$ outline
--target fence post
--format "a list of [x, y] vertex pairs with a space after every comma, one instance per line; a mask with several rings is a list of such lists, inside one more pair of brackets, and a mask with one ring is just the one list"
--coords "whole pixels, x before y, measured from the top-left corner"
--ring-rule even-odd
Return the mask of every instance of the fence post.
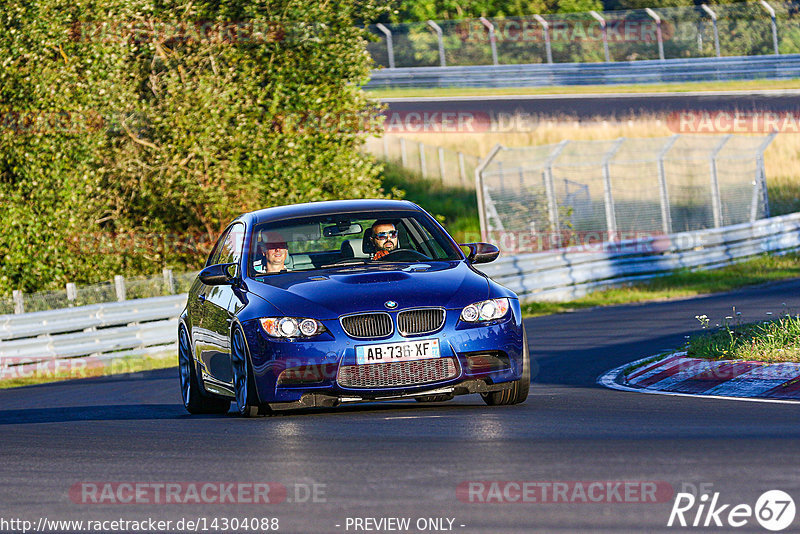
[[602, 34], [604, 51], [605, 61], [609, 62], [611, 61], [609, 51], [607, 33], [607, 24], [604, 18], [600, 14], [593, 10], [589, 12], [592, 17], [599, 22], [602, 30]]
[[479, 212], [479, 218], [481, 233], [481, 240], [488, 240], [488, 228], [486, 214], [486, 208], [484, 200], [484, 189], [482, 173], [488, 165], [502, 148], [502, 144], [496, 144], [489, 153], [478, 165], [475, 170], [475, 177], [476, 195]]
[[388, 139], [385, 133], [383, 136], [383, 145], [384, 159], [388, 161], [389, 159], [389, 154]]
[[719, 37], [716, 13], [706, 4], [702, 4], [701, 8], [711, 17], [712, 21], [713, 30], [716, 56], [721, 58], [720, 48]]
[[555, 189], [552, 171], [552, 165], [570, 141], [564, 140], [558, 144], [550, 154], [544, 165], [544, 178], [548, 209], [548, 213], [551, 226], [551, 231], [557, 233], [560, 231], [560, 223], [558, 215], [558, 207], [555, 195]]
[[500, 189], [501, 194], [505, 195], [505, 178], [503, 170], [503, 162], [499, 160], [497, 164], [498, 168], [498, 172]]
[[457, 153], [458, 157], [459, 173], [461, 185], [466, 187], [466, 177], [465, 166], [464, 155], [461, 151]]
[[445, 162], [444, 147], [438, 147], [439, 170], [441, 182], [443, 185], [445, 182]]
[[762, 199], [764, 207], [764, 217], [766, 218], [770, 217], [770, 209], [768, 193], [766, 180], [766, 176], [763, 156], [759, 158], [761, 170], [761, 176], [760, 176]]
[[702, 32], [704, 27], [704, 23], [701, 19], [698, 23], [697, 34], [697, 38], [698, 54], [702, 54], [703, 50], [703, 39]]
[[776, 18], [776, 14], [773, 8], [764, 0], [758, 0], [762, 6], [767, 11], [771, 18], [771, 26], [773, 39], [774, 55], [780, 55], [779, 48], [777, 30]]
[[604, 184], [604, 199], [608, 236], [611, 241], [617, 241], [617, 226], [610, 174], [610, 161], [618, 151], [621, 146], [624, 142], [626, 138], [622, 137], [614, 142], [609, 151], [605, 153], [602, 162], [602, 172]]
[[162, 271], [165, 283], [165, 287], [169, 295], [175, 294], [175, 286], [174, 281], [173, 274], [172, 270], [168, 268], [164, 268]]
[[379, 23], [375, 25], [386, 37], [387, 50], [389, 67], [391, 69], [395, 69], [395, 64], [393, 48], [392, 33], [385, 25]]
[[425, 145], [421, 142], [418, 143], [419, 152], [419, 156], [421, 171], [421, 175], [423, 178], [427, 178], [427, 171], [425, 155]]
[[480, 21], [488, 31], [489, 35], [489, 40], [491, 49], [493, 65], [498, 65], [498, 58], [496, 44], [496, 36], [494, 27], [492, 23], [484, 17], [479, 18]]
[[761, 185], [764, 172], [763, 164], [763, 159], [760, 154], [756, 159], [756, 175], [753, 183], [753, 187], [750, 210], [750, 222], [755, 222], [758, 217], [758, 207], [762, 189]]
[[549, 29], [549, 23], [541, 16], [536, 14], [532, 17], [542, 26], [544, 33], [547, 60], [548, 64], [552, 64], [553, 62], [552, 52], [551, 45]]
[[710, 157], [711, 179], [712, 211], [713, 211], [714, 225], [717, 228], [721, 227], [723, 223], [722, 210], [717, 171], [716, 160], [717, 155], [732, 136], [732, 134], [728, 134], [719, 142], [713, 150]]
[[443, 35], [441, 27], [432, 20], [428, 20], [427, 23], [430, 27], [434, 29], [437, 34], [439, 50], [440, 62], [440, 67], [446, 67], [445, 53], [443, 39]]
[[122, 275], [115, 275], [114, 280], [117, 299], [118, 301], [122, 301], [126, 300], [126, 293], [125, 280]]
[[75, 283], [69, 282], [71, 283], [66, 283], [66, 293], [69, 306], [73, 305], [77, 298], [77, 291]]
[[757, 166], [752, 198], [751, 205], [751, 210], [750, 221], [753, 222], [757, 219], [758, 213], [758, 205], [760, 199], [764, 207], [764, 217], [769, 217], [769, 205], [766, 186], [766, 178], [763, 154], [766, 149], [776, 136], [778, 132], [774, 131], [767, 136], [767, 137], [757, 150], [758, 150], [756, 162]]
[[13, 290], [12, 295], [14, 306], [14, 314], [21, 314], [25, 313], [24, 309], [24, 305], [23, 292], [20, 290]]
[[656, 22], [656, 27], [659, 56], [660, 60], [664, 61], [665, 59], [663, 41], [662, 31], [661, 20], [660, 16], [654, 11], [649, 7], [645, 9], [646, 13]]
[[668, 191], [664, 161], [665, 156], [680, 137], [677, 133], [671, 137], [659, 153], [658, 158], [658, 174], [662, 223], [662, 229], [666, 235], [672, 234], [672, 228], [671, 211]]

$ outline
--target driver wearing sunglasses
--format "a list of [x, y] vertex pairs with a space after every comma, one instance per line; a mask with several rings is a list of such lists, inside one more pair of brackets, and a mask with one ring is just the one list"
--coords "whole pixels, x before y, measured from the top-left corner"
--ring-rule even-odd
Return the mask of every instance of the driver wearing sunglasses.
[[388, 254], [392, 251], [398, 249], [398, 233], [393, 223], [379, 220], [372, 225], [372, 232], [371, 239], [376, 251], [371, 258], [374, 260], [379, 259]]

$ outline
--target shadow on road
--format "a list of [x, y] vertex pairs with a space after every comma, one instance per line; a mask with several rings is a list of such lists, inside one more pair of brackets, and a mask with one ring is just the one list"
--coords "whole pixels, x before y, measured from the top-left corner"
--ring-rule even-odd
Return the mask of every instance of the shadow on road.
[[[100, 405], [94, 406], [0, 410], [0, 426], [8, 425], [72, 422], [77, 421], [106, 421], [188, 419], [196, 420], [205, 419], [240, 419], [233, 411], [223, 415], [189, 415], [181, 404], [139, 404], [137, 405]], [[254, 420], [276, 418], [321, 415], [330, 416], [358, 413], [392, 416], [425, 417], [430, 415], [432, 410], [441, 413], [440, 408], [445, 408], [450, 412], [456, 411], [461, 412], [487, 408], [476, 394], [460, 398], [473, 400], [469, 404], [446, 402], [423, 404], [412, 401], [377, 403], [369, 403], [331, 408], [314, 408], [276, 412], [265, 418], [259, 417]]]
[[181, 405], [171, 404], [141, 404], [139, 405], [105, 405], [78, 407], [40, 408], [9, 410], [0, 410], [0, 425], [62, 422], [83, 421], [141, 420], [164, 419], [173, 419], [188, 416]]

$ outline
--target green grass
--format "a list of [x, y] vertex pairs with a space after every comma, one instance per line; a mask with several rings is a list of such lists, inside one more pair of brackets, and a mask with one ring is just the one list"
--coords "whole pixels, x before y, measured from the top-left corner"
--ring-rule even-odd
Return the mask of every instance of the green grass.
[[413, 88], [375, 89], [367, 91], [371, 98], [381, 98], [471, 96], [502, 95], [583, 94], [632, 93], [645, 93], [658, 92], [673, 93], [697, 91], [731, 91], [793, 89], [800, 89], [800, 80], [739, 80], [723, 82], [698, 82], [651, 84], [602, 85], [529, 87], [485, 88]]
[[382, 187], [387, 192], [393, 192], [398, 196], [417, 204], [435, 216], [439, 221], [458, 242], [463, 242], [466, 237], [480, 235], [480, 226], [477, 211], [477, 202], [474, 190], [457, 187], [445, 186], [435, 180], [427, 179], [409, 171], [394, 163], [386, 162], [382, 176]]
[[[743, 324], [737, 324], [738, 315], [734, 308], [731, 315], [724, 318], [721, 326], [715, 330], [691, 337], [687, 343], [687, 355], [691, 357], [712, 359], [716, 360], [735, 359], [770, 362], [800, 362], [800, 315], [791, 316], [788, 312], [774, 320]], [[706, 329], [709, 324], [708, 318], [704, 315], [696, 317]]]
[[775, 216], [793, 213], [800, 212], [800, 184], [793, 181], [785, 180], [781, 180], [780, 183], [768, 185], [768, 195], [771, 215]]
[[[156, 355], [141, 357], [128, 357], [111, 360], [101, 367], [90, 368], [75, 364], [81, 362], [80, 358], [72, 360], [70, 368], [56, 372], [48, 371], [37, 373], [32, 372], [29, 376], [15, 376], [10, 369], [5, 369], [0, 382], [0, 389], [40, 384], [72, 379], [115, 375], [173, 367], [177, 367], [177, 355], [173, 353], [164, 353]], [[60, 365], [70, 362], [70, 360], [61, 360]]]
[[781, 256], [773, 256], [763, 255], [722, 268], [704, 271], [681, 270], [669, 275], [656, 278], [646, 282], [595, 292], [579, 299], [567, 302], [536, 302], [524, 304], [522, 308], [523, 316], [535, 316], [566, 312], [584, 308], [692, 297], [707, 294], [727, 291], [747, 286], [800, 277], [800, 254], [794, 253]]

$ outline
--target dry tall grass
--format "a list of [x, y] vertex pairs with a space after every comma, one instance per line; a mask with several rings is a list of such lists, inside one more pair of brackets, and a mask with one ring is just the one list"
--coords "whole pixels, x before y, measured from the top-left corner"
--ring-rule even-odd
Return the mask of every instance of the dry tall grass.
[[[666, 137], [674, 134], [664, 119], [653, 117], [643, 117], [638, 119], [621, 121], [601, 120], [586, 122], [550, 119], [535, 123], [527, 121], [528, 131], [467, 133], [429, 133], [403, 134], [407, 139], [444, 147], [470, 154], [484, 156], [497, 143], [510, 147], [518, 147], [554, 144], [564, 140], [608, 140], [623, 137], [637, 138], [648, 137]], [[775, 215], [800, 211], [800, 133], [784, 133], [778, 135], [765, 152], [765, 164], [770, 201], [771, 214]]]

